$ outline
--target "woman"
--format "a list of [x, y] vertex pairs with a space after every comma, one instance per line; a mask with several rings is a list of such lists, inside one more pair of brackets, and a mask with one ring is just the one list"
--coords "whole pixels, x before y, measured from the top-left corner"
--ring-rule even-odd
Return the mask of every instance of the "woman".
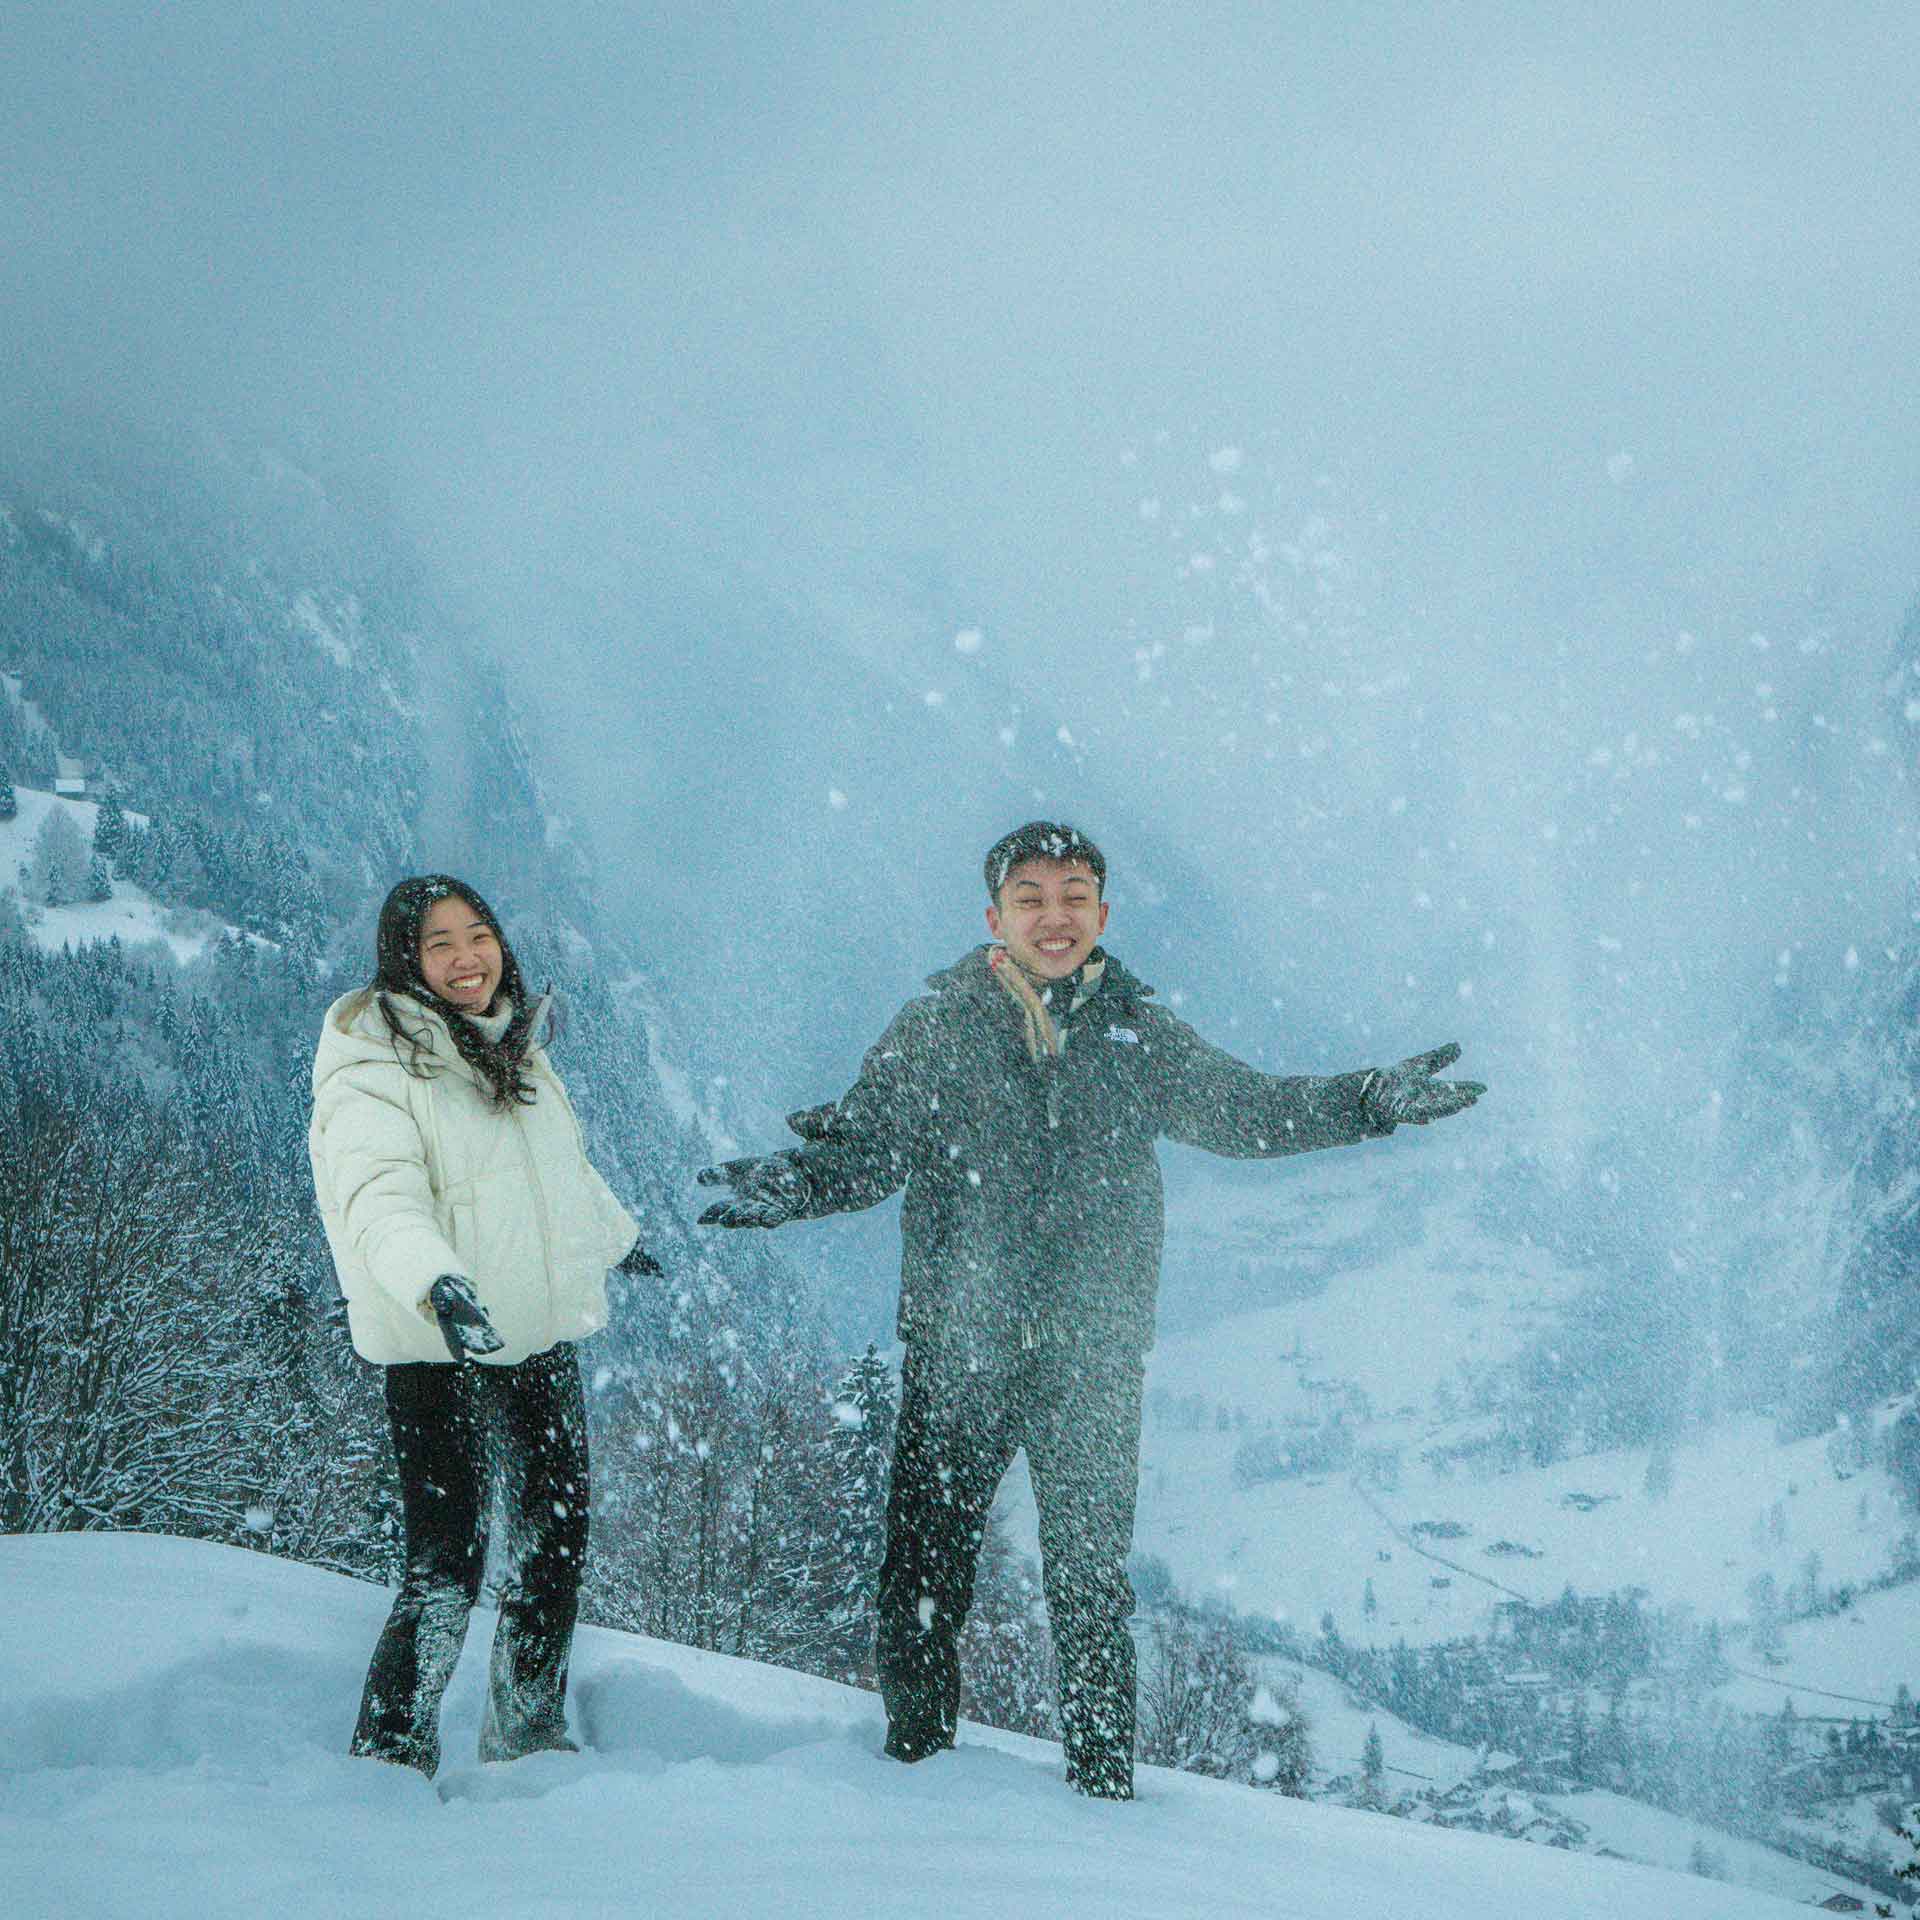
[[310, 1146], [316, 1189], [358, 1353], [382, 1367], [406, 1517], [406, 1572], [369, 1672], [351, 1751], [435, 1772], [439, 1756], [439, 1711], [481, 1583], [494, 1478], [501, 1484], [507, 1546], [480, 1757], [499, 1761], [542, 1749], [572, 1749], [564, 1717], [567, 1674], [588, 1526], [588, 1464], [583, 1398], [574, 1344], [606, 1324], [606, 1270], [658, 1271], [636, 1245], [636, 1225], [588, 1162], [574, 1109], [538, 1043], [548, 1003], [530, 999], [495, 915], [473, 889], [442, 875], [396, 885], [379, 914], [375, 981], [329, 1007], [315, 1062]]

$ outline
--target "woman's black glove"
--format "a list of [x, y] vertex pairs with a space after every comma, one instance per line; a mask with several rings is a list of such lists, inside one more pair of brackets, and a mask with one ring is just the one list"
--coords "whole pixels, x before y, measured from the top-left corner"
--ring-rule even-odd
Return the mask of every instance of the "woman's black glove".
[[615, 1271], [631, 1277], [665, 1278], [665, 1269], [637, 1240], [624, 1257], [617, 1263]]
[[459, 1275], [442, 1275], [434, 1281], [428, 1296], [450, 1355], [457, 1362], [501, 1350], [505, 1345], [477, 1297], [470, 1281]]
[[697, 1219], [704, 1226], [775, 1228], [803, 1215], [812, 1194], [796, 1153], [787, 1152], [756, 1158], [744, 1158], [701, 1169], [696, 1177], [701, 1185], [731, 1187], [734, 1198], [708, 1207]]
[[1408, 1059], [1391, 1068], [1373, 1071], [1360, 1096], [1369, 1120], [1387, 1130], [1399, 1124], [1423, 1124], [1461, 1112], [1475, 1103], [1486, 1090], [1484, 1084], [1467, 1081], [1440, 1081], [1436, 1073], [1458, 1060], [1462, 1050], [1458, 1043], [1451, 1043]]

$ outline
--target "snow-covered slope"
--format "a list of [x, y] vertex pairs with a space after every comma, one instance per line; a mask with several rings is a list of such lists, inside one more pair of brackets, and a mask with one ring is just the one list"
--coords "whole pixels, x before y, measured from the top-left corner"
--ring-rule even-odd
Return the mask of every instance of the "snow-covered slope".
[[[1382, 1785], [1388, 1803], [1402, 1802], [1408, 1817], [1422, 1819], [1458, 1813], [1463, 1800], [1495, 1822], [1505, 1815], [1504, 1831], [1527, 1843], [1568, 1847], [1680, 1872], [1697, 1872], [1703, 1859], [1715, 1863], [1716, 1877], [1755, 1892], [1815, 1903], [1837, 1892], [1870, 1904], [1874, 1890], [1756, 1841], [1606, 1790], [1549, 1792], [1524, 1781], [1527, 1771], [1513, 1756], [1456, 1745], [1413, 1728], [1319, 1669], [1276, 1657], [1259, 1662], [1262, 1677], [1291, 1691], [1309, 1721], [1314, 1757], [1313, 1794], [1339, 1793], [1338, 1775], [1350, 1783], [1360, 1776], [1368, 1734], [1378, 1734], [1383, 1756]], [[1851, 1838], [1857, 1846], [1872, 1843], [1875, 1822], [1869, 1808]]]
[[[1659, 1499], [1648, 1493], [1646, 1451], [1604, 1454], [1477, 1479], [1465, 1472], [1437, 1473], [1414, 1444], [1404, 1447], [1400, 1483], [1389, 1491], [1348, 1470], [1241, 1488], [1231, 1474], [1237, 1435], [1149, 1425], [1145, 1441], [1138, 1545], [1163, 1556], [1182, 1585], [1313, 1631], [1326, 1610], [1359, 1643], [1424, 1642], [1487, 1631], [1493, 1605], [1513, 1597], [1548, 1605], [1568, 1586], [1588, 1596], [1641, 1586], [1657, 1605], [1683, 1604], [1730, 1625], [1747, 1619], [1752, 1581], [1767, 1574], [1783, 1596], [1802, 1584], [1812, 1555], [1822, 1588], [1859, 1584], [1885, 1572], [1902, 1522], [1884, 1472], [1869, 1467], [1841, 1481], [1827, 1460], [1824, 1438], [1779, 1447], [1768, 1422], [1746, 1418], [1712, 1430], [1674, 1454], [1671, 1491]], [[1873, 1696], [1887, 1702], [1903, 1667]]]
[[[156, 940], [165, 942], [182, 962], [195, 958], [219, 929], [210, 916], [174, 913], [131, 882], [116, 877], [110, 900], [43, 908], [28, 928], [35, 943], [49, 951], [116, 938], [129, 947]], [[0, 823], [0, 892], [19, 887], [39, 832], [52, 812], [64, 809], [74, 821], [83, 842], [91, 847], [100, 807], [95, 802], [58, 796], [41, 790], [16, 787], [17, 817]], [[182, 931], [192, 922], [203, 923], [203, 931]], [[145, 824], [141, 815], [128, 816], [136, 824]]]
[[[1515, 1246], [1474, 1226], [1468, 1195], [1412, 1207], [1412, 1230], [1369, 1257], [1366, 1236], [1381, 1233], [1377, 1187], [1356, 1157], [1315, 1156], [1307, 1227], [1295, 1230], [1284, 1189], [1266, 1197], [1244, 1184], [1203, 1187], [1176, 1234], [1196, 1246], [1210, 1207], [1214, 1244], [1277, 1247], [1301, 1263], [1301, 1297], [1164, 1338], [1150, 1356], [1136, 1545], [1164, 1559], [1181, 1589], [1314, 1632], [1326, 1611], [1356, 1644], [1424, 1643], [1488, 1631], [1493, 1606], [1510, 1598], [1548, 1605], [1569, 1586], [1588, 1596], [1641, 1586], [1655, 1606], [1684, 1605], [1731, 1628], [1748, 1618], [1753, 1582], [1765, 1575], [1782, 1598], [1804, 1589], [1810, 1567], [1822, 1592], [1883, 1576], [1907, 1522], [1883, 1468], [1859, 1465], [1838, 1434], [1779, 1444], [1772, 1422], [1748, 1416], [1688, 1435], [1672, 1453], [1669, 1473], [1650, 1476], [1647, 1449], [1586, 1454], [1547, 1466], [1499, 1470], [1469, 1450], [1491, 1423], [1465, 1410], [1470, 1377], [1495, 1369], [1543, 1331], [1584, 1281], [1540, 1249]], [[1249, 1485], [1235, 1478], [1235, 1456], [1251, 1437], [1307, 1435], [1337, 1416], [1352, 1440], [1344, 1463]], [[1859, 1687], [1861, 1657], [1817, 1658], [1807, 1639], [1805, 1674], [1781, 1667], [1780, 1678], [1890, 1701], [1896, 1681], [1920, 1682], [1890, 1646], [1880, 1683]], [[1005, 1500], [1015, 1536], [1029, 1552], [1038, 1546], [1025, 1473], [1010, 1477]]]
[[484, 1616], [448, 1703], [448, 1765], [438, 1781], [342, 1756], [365, 1660], [387, 1600], [379, 1589], [238, 1550], [136, 1535], [0, 1538], [6, 1626], [0, 1645], [0, 1844], [8, 1913], [20, 1920], [205, 1920], [279, 1912], [415, 1920], [533, 1917], [942, 1915], [947, 1920], [1090, 1914], [1158, 1920], [1323, 1920], [1417, 1912], [1427, 1920], [1757, 1919], [1796, 1910], [1785, 1901], [1694, 1878], [1308, 1804], [1153, 1769], [1143, 1772], [1139, 1802], [1119, 1807], [1078, 1801], [1060, 1782], [1057, 1749], [969, 1726], [956, 1753], [908, 1770], [880, 1758], [877, 1702], [826, 1682], [608, 1632], [583, 1630], [577, 1647], [575, 1717], [586, 1751], [486, 1769], [457, 1759], [474, 1747]]

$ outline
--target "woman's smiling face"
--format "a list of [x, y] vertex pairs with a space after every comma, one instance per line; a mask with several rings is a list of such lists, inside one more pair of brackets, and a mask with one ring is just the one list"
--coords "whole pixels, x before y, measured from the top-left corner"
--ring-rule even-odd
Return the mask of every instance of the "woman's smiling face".
[[468, 900], [453, 894], [436, 902], [421, 922], [419, 962], [423, 981], [436, 996], [465, 1011], [483, 1013], [491, 1006], [502, 979], [503, 963], [500, 941]]

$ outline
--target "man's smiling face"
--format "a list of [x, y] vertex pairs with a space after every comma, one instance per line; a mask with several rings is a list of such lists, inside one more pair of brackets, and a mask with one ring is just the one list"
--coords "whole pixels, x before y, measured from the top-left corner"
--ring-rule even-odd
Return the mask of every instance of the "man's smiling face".
[[1097, 878], [1086, 862], [1031, 859], [1010, 869], [986, 915], [989, 930], [1004, 943], [1011, 957], [1030, 974], [1048, 980], [1064, 979], [1084, 963], [1106, 928], [1108, 913]]

